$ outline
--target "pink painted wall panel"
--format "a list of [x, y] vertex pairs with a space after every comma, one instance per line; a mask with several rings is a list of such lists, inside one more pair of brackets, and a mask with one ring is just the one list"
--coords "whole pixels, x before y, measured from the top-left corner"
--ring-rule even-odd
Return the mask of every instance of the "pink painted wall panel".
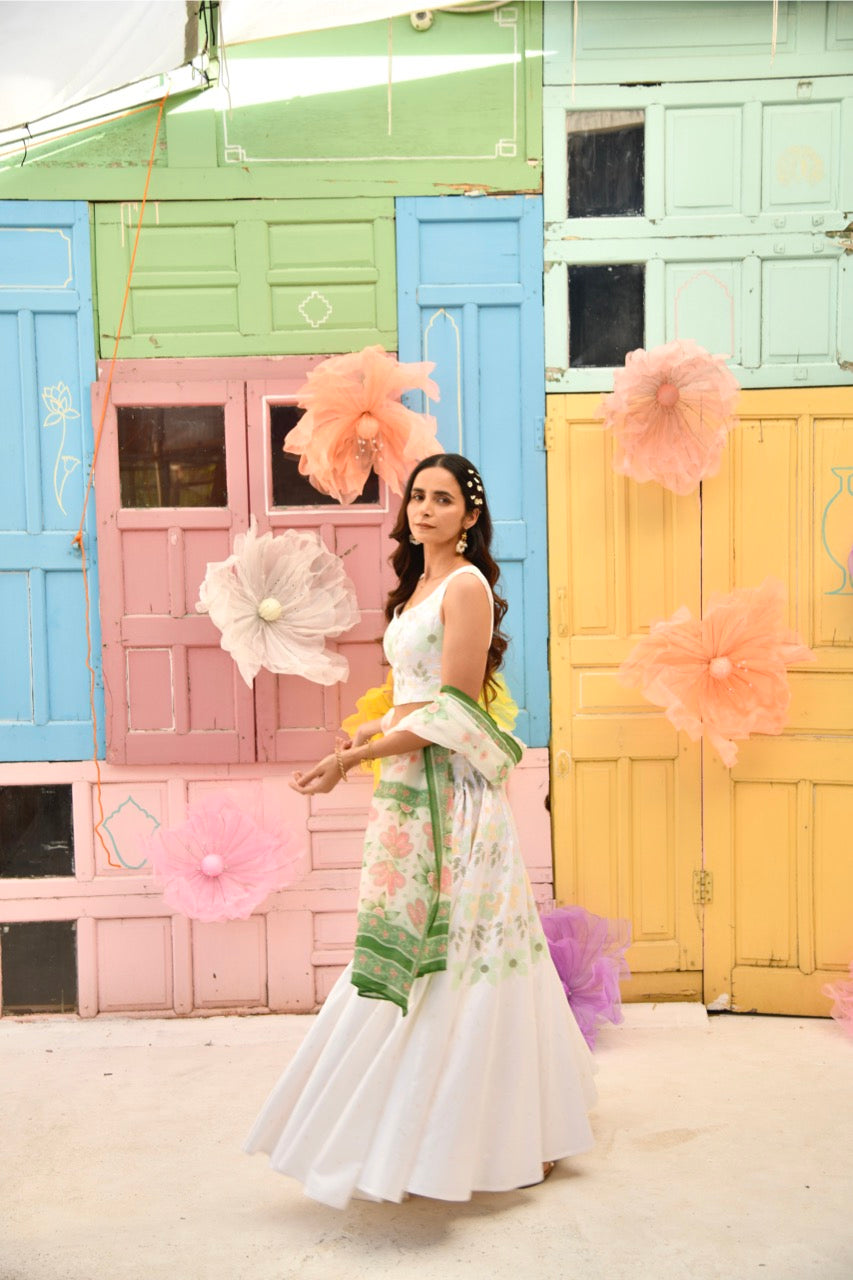
[[184, 593], [182, 600], [182, 612], [188, 615], [194, 615], [199, 595], [200, 585], [204, 578], [208, 562], [222, 561], [231, 554], [233, 538], [227, 529], [204, 530], [187, 529], [183, 533]]
[[314, 939], [317, 948], [340, 947], [352, 948], [355, 942], [356, 928], [355, 918], [351, 912], [333, 912], [317, 913], [314, 918], [315, 922]]
[[170, 649], [127, 649], [126, 654], [126, 678], [128, 727], [133, 731], [173, 730], [175, 725], [175, 714], [173, 698], [173, 655]]
[[352, 828], [338, 831], [313, 831], [311, 839], [312, 859], [314, 868], [332, 870], [359, 866], [361, 858], [360, 847], [354, 841]]
[[254, 916], [246, 920], [212, 923], [193, 922], [193, 983], [196, 1007], [204, 1009], [266, 1005], [267, 985], [266, 923], [264, 916]]
[[282, 910], [271, 912], [267, 917], [268, 976], [268, 1000], [271, 1011], [309, 1012], [316, 1007], [315, 972], [311, 959], [313, 938], [313, 913], [308, 910]]
[[[92, 830], [97, 811], [94, 765], [87, 763], [0, 765], [0, 785], [72, 782], [76, 875], [72, 877], [0, 881], [3, 918], [9, 920], [78, 919], [80, 1014], [129, 1011], [200, 1013], [244, 1008], [307, 1011], [322, 1001], [351, 954], [362, 840], [371, 793], [370, 778], [355, 778], [329, 795], [306, 799], [287, 787], [287, 768], [270, 766], [102, 766], [105, 852]], [[266, 827], [289, 827], [303, 843], [306, 855], [301, 876], [270, 897], [251, 920], [204, 926], [170, 914], [144, 854], [143, 841], [160, 823], [170, 827], [183, 822], [188, 804], [223, 791]], [[548, 777], [547, 751], [529, 751], [511, 779], [510, 793], [537, 899], [545, 901], [552, 896], [549, 822], [544, 806]]]
[[276, 678], [268, 672], [260, 672], [256, 682], [259, 700], [271, 699], [277, 705], [278, 723], [285, 724], [292, 730], [306, 729], [313, 730], [324, 723], [326, 695], [324, 687], [309, 681], [296, 678]]
[[315, 980], [316, 992], [316, 998], [319, 1005], [323, 1003], [343, 970], [344, 965], [317, 967]]
[[101, 920], [96, 922], [97, 978], [98, 1007], [101, 1012], [167, 1010], [172, 1008], [172, 969], [171, 922], [168, 918]]
[[[123, 532], [122, 543], [124, 602], [124, 613], [132, 615], [166, 614], [170, 611], [167, 530], [136, 530]], [[112, 584], [102, 584], [102, 592], [109, 593]]]
[[92, 839], [96, 877], [126, 877], [130, 873], [151, 875], [144, 844], [164, 822], [168, 823], [166, 782], [150, 784], [137, 781], [120, 784], [105, 784], [102, 789], [104, 820], [101, 829], [102, 840]]
[[[253, 760], [255, 725], [251, 692], [226, 680], [212, 708], [205, 680], [198, 682], [200, 709], [192, 708], [191, 670], [202, 661], [187, 655], [187, 647], [219, 650], [219, 634], [209, 619], [198, 616], [194, 607], [206, 563], [229, 555], [233, 537], [248, 525], [245, 407], [243, 382], [170, 380], [161, 366], [135, 381], [119, 361], [107, 410], [96, 478], [100, 556], [102, 561], [101, 610], [104, 639], [104, 675], [108, 708], [107, 759], [117, 763], [175, 763]], [[117, 413], [122, 406], [155, 406], [221, 405], [223, 413], [228, 507], [122, 508]], [[162, 681], [166, 674], [161, 658], [133, 658], [127, 684], [125, 650], [170, 651], [171, 716], [166, 718]], [[99, 416], [105, 388], [101, 382], [93, 390], [95, 414]]]
[[234, 673], [234, 663], [230, 656], [220, 648], [188, 648], [187, 653], [187, 673], [189, 693], [190, 731], [197, 733], [204, 731], [217, 732], [236, 729], [236, 717], [233, 693]]

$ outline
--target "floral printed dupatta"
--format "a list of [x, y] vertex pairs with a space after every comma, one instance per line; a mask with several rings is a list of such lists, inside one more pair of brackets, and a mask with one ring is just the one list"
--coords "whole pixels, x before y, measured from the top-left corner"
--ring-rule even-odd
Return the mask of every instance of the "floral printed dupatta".
[[452, 754], [459, 753], [478, 771], [488, 786], [501, 786], [521, 758], [522, 746], [513, 736], [502, 731], [474, 700], [451, 686], [444, 686], [436, 700], [404, 717], [395, 728], [409, 731], [428, 740], [430, 745], [412, 754], [383, 758], [380, 780], [375, 789], [365, 839], [352, 981], [362, 996], [392, 1001], [406, 1013], [413, 981], [419, 976], [446, 969], [451, 896], [451, 858], [454, 804]]

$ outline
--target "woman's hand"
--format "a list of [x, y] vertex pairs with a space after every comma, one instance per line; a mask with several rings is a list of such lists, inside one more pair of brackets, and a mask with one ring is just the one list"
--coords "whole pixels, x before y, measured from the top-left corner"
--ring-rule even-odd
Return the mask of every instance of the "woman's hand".
[[303, 773], [297, 770], [288, 780], [289, 785], [298, 792], [305, 795], [322, 794], [331, 792], [342, 779], [338, 758], [334, 753], [322, 758], [310, 771]]
[[372, 720], [364, 723], [358, 727], [351, 742], [345, 742], [345, 748], [351, 746], [357, 748], [364, 745], [378, 734], [382, 733], [382, 724], [381, 720]]

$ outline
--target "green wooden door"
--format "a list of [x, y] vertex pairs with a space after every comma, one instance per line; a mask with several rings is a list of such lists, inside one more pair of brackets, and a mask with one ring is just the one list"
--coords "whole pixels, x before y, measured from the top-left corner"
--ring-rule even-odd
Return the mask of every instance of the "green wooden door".
[[[396, 297], [393, 200], [358, 200], [183, 202], [149, 204], [141, 233], [119, 353], [123, 357], [203, 356], [311, 354], [354, 350], [373, 343], [396, 347]], [[138, 219], [138, 206], [129, 203], [96, 206], [96, 243], [101, 355], [112, 355]]]

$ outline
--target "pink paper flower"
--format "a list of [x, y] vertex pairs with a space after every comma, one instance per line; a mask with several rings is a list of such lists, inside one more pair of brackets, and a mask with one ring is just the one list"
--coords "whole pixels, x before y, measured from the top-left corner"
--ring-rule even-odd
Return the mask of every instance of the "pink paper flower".
[[843, 1031], [853, 1039], [853, 960], [850, 965], [850, 975], [848, 979], [840, 979], [834, 983], [825, 984], [822, 990], [824, 994], [833, 1000], [831, 1015], [839, 1024]]
[[648, 635], [640, 640], [619, 670], [624, 683], [639, 686], [648, 700], [663, 707], [670, 722], [696, 740], [704, 733], [729, 768], [737, 759], [737, 747], [732, 739], [746, 739], [751, 733], [780, 734], [785, 726], [790, 697], [787, 668], [793, 664], [814, 661], [814, 655], [785, 624], [785, 592], [781, 583], [769, 577], [756, 589], [738, 589], [727, 595], [712, 595], [703, 619], [693, 619], [686, 608], [679, 609], [669, 621], [656, 623]]
[[268, 532], [258, 537], [254, 517], [248, 532], [235, 538], [233, 554], [222, 562], [209, 563], [199, 593], [197, 612], [206, 612], [221, 632], [221, 647], [232, 655], [246, 684], [251, 685], [261, 666], [277, 674], [294, 674], [326, 686], [347, 677], [349, 669], [346, 658], [325, 648], [326, 640], [350, 629], [359, 619], [354, 586], [346, 574], [341, 559], [328, 550], [318, 535], [309, 530], [289, 529], [277, 537]]
[[589, 912], [577, 905], [557, 909], [540, 917], [551, 956], [580, 1029], [590, 1048], [594, 1048], [598, 1028], [605, 1021], [622, 1022], [620, 980], [630, 975], [624, 953], [630, 942], [630, 924], [624, 920], [612, 921]]
[[614, 372], [614, 392], [602, 398], [600, 411], [605, 427], [613, 429], [615, 440], [614, 470], [641, 482], [654, 480], [679, 495], [694, 491], [703, 478], [717, 473], [728, 430], [736, 424], [733, 413], [740, 389], [723, 356], [713, 356], [690, 339], [673, 341], [648, 351], [641, 348], [627, 355], [624, 369]]
[[435, 418], [411, 411], [399, 399], [405, 390], [418, 387], [433, 400], [439, 400], [438, 386], [428, 377], [434, 363], [400, 363], [380, 346], [371, 346], [358, 353], [332, 357], [311, 370], [296, 402], [307, 411], [285, 438], [283, 450], [300, 456], [299, 469], [316, 489], [348, 504], [361, 494], [371, 468], [399, 495], [409, 474], [418, 460], [442, 451], [436, 440]]
[[217, 795], [189, 807], [185, 824], [169, 830], [159, 829], [148, 840], [146, 850], [157, 877], [164, 881], [163, 897], [169, 907], [191, 918], [207, 922], [246, 918], [269, 894], [298, 878], [302, 853], [290, 833], [274, 835], [264, 830], [227, 796]]

